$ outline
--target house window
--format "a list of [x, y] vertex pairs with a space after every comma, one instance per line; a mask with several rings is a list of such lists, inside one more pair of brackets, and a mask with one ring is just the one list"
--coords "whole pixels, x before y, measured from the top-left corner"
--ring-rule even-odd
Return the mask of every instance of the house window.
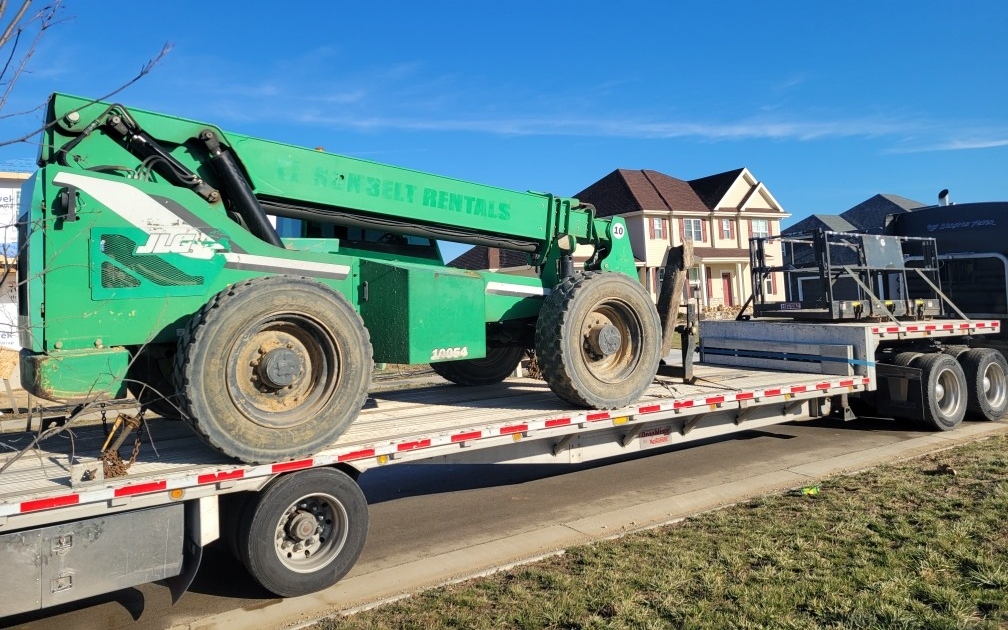
[[765, 219], [753, 219], [751, 222], [751, 237], [769, 237], [769, 230], [768, 221]]
[[768, 276], [764, 279], [764, 295], [769, 295], [773, 294], [774, 286], [772, 277]]
[[683, 222], [684, 235], [683, 236], [684, 240], [691, 240], [695, 242], [702, 242], [703, 238], [702, 219], [684, 219]]
[[653, 238], [658, 239], [665, 239], [666, 237], [664, 229], [664, 222], [662, 218], [658, 217], [654, 217], [651, 219], [652, 225], [652, 234]]
[[732, 223], [732, 219], [721, 219], [721, 235], [722, 239], [732, 239], [734, 236]]

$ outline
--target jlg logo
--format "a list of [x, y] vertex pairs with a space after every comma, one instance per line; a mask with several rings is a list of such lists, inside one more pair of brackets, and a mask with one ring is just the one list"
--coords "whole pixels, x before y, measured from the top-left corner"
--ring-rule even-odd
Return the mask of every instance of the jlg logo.
[[185, 232], [162, 232], [149, 234], [147, 242], [136, 249], [136, 254], [161, 254], [172, 253], [200, 259], [210, 259], [216, 251], [224, 250], [223, 246], [198, 231], [187, 231]]

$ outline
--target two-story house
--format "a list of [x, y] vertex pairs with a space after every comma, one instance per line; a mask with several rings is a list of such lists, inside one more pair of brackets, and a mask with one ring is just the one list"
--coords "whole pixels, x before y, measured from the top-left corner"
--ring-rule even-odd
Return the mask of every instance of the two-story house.
[[[685, 182], [657, 171], [618, 169], [573, 196], [595, 206], [599, 216], [621, 215], [627, 223], [635, 258], [640, 262], [639, 272], [641, 281], [654, 296], [659, 290], [667, 248], [692, 240], [695, 266], [689, 270], [688, 298], [699, 298], [703, 306], [741, 306], [752, 292], [748, 244], [751, 237], [780, 235], [780, 221], [789, 217], [763, 183], [756, 179], [748, 169], [743, 168]], [[764, 289], [769, 300], [783, 299], [783, 284], [779, 274], [773, 274], [766, 282]], [[780, 244], [766, 248], [772, 264], [781, 260]]]

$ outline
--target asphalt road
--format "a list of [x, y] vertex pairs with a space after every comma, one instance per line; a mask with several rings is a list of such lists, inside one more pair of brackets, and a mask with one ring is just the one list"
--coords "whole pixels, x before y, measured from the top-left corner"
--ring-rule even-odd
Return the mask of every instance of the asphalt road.
[[129, 589], [40, 613], [0, 619], [0, 625], [27, 629], [128, 628], [266, 628], [310, 621], [332, 610], [352, 608], [549, 553], [570, 545], [664, 522], [759, 494], [810, 483], [831, 472], [864, 469], [874, 464], [939, 449], [995, 432], [1008, 432], [1008, 423], [965, 423], [956, 432], [937, 434], [906, 429], [892, 421], [864, 419], [845, 424], [827, 421], [782, 425], [727, 438], [643, 455], [580, 466], [480, 465], [397, 465], [368, 471], [359, 478], [370, 504], [371, 524], [365, 553], [349, 576], [323, 593], [283, 601], [258, 588], [221, 544], [211, 544], [191, 590], [173, 608], [167, 588], [157, 583]]

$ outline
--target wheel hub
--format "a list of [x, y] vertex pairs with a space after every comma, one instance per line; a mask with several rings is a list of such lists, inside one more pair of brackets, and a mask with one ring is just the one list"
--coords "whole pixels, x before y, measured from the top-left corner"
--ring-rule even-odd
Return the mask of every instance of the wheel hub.
[[299, 511], [291, 517], [286, 526], [286, 532], [287, 536], [296, 541], [304, 541], [308, 540], [316, 533], [318, 526], [316, 517], [311, 513], [303, 511]]
[[603, 357], [607, 357], [616, 353], [620, 348], [622, 344], [622, 336], [618, 328], [609, 323], [591, 327], [588, 332], [587, 341], [589, 349], [592, 353]]
[[304, 370], [301, 358], [297, 353], [285, 346], [268, 351], [259, 365], [257, 370], [259, 377], [263, 383], [277, 389], [290, 386], [298, 375]]

